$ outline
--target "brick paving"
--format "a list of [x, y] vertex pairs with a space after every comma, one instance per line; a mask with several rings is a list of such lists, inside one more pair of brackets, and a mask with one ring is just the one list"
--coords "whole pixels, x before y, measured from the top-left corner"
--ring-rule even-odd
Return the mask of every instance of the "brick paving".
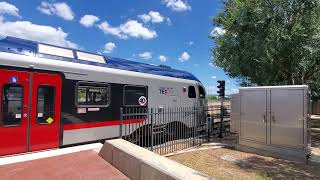
[[79, 152], [52, 157], [17, 163], [5, 165], [0, 166], [0, 179], [3, 180], [45, 180], [101, 180], [112, 180], [110, 179], [119, 180], [125, 180], [130, 179], [122, 174], [122, 173], [100, 157], [95, 151], [91, 150], [87, 150]]

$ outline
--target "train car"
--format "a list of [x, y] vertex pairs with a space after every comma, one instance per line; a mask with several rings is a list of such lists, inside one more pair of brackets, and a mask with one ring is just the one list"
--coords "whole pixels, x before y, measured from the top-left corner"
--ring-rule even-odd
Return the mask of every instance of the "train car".
[[[187, 72], [173, 69], [167, 66], [160, 66], [109, 57], [98, 54], [11, 37], [1, 37], [0, 42], [0, 151], [0, 156], [56, 148], [69, 145], [119, 137], [120, 121], [120, 108], [129, 107], [143, 108], [154, 107], [174, 107], [202, 105], [206, 103], [206, 94], [201, 82], [194, 76]], [[142, 118], [123, 122], [125, 124], [139, 123], [145, 119]]]

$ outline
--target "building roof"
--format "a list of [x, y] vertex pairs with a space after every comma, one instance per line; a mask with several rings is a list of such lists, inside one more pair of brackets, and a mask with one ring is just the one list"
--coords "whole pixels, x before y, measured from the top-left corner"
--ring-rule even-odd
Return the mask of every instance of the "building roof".
[[[40, 43], [33, 41], [12, 37], [7, 36], [0, 38], [0, 52], [5, 52], [24, 55], [31, 56], [35, 56], [45, 58], [71, 62], [111, 68], [131, 71], [151, 74], [172, 77], [199, 81], [195, 76], [188, 72], [174, 69], [170, 68], [169, 66], [155, 65], [133, 61], [96, 54], [79, 50], [62, 47]], [[49, 47], [56, 48], [65, 51], [71, 52], [71, 56], [57, 55], [49, 54], [52, 52], [47, 53], [39, 52], [39, 45]], [[77, 56], [77, 53], [85, 53], [89, 59], [83, 60]], [[91, 55], [99, 57], [99, 56], [103, 59], [100, 61], [90, 60]]]

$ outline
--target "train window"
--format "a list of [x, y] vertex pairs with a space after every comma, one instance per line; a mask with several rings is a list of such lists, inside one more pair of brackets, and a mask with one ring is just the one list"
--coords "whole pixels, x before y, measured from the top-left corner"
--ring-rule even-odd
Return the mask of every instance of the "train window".
[[110, 100], [110, 88], [108, 84], [98, 84], [84, 83], [80, 83], [78, 84], [77, 93], [77, 103], [78, 107], [105, 107], [109, 106]]
[[147, 106], [147, 87], [139, 86], [131, 86], [129, 85], [124, 87], [124, 105], [127, 106]]
[[195, 87], [193, 86], [189, 86], [188, 89], [188, 97], [191, 98], [196, 98], [196, 94]]
[[55, 103], [55, 88], [51, 86], [39, 86], [38, 90], [37, 101], [37, 123], [40, 124], [51, 124], [54, 120], [54, 115], [55, 107], [54, 109]]
[[22, 85], [16, 84], [7, 84], [3, 85], [2, 105], [2, 118], [1, 124], [4, 126], [19, 126], [21, 122], [23, 106], [23, 89]]
[[205, 92], [203, 87], [202, 86], [198, 86], [199, 88], [199, 97], [201, 98], [205, 98]]

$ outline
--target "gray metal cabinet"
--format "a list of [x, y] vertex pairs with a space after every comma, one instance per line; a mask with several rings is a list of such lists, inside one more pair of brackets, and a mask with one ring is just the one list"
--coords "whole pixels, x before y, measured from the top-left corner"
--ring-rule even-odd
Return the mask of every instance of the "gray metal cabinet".
[[281, 156], [294, 156], [294, 159], [304, 159], [308, 151], [306, 121], [307, 121], [308, 91], [307, 86], [300, 85], [302, 86], [284, 86], [262, 87], [258, 87], [240, 88], [239, 92], [240, 110], [240, 120], [238, 124], [239, 136], [238, 142], [241, 149], [252, 148], [254, 152], [258, 152], [261, 150], [273, 153], [277, 153]]
[[294, 148], [303, 149], [304, 145], [304, 110], [304, 90], [296, 89], [272, 89], [270, 93], [270, 119], [268, 124], [270, 131], [270, 144], [274, 145], [285, 146]]
[[241, 103], [241, 111], [240, 113], [241, 117], [240, 122], [241, 120], [240, 129], [240, 135], [242, 139], [250, 140], [255, 142], [266, 143], [267, 139], [266, 134], [266, 123], [263, 122], [266, 118], [266, 105], [266, 90], [261, 90], [257, 89], [259, 90], [244, 91], [240, 93]]

